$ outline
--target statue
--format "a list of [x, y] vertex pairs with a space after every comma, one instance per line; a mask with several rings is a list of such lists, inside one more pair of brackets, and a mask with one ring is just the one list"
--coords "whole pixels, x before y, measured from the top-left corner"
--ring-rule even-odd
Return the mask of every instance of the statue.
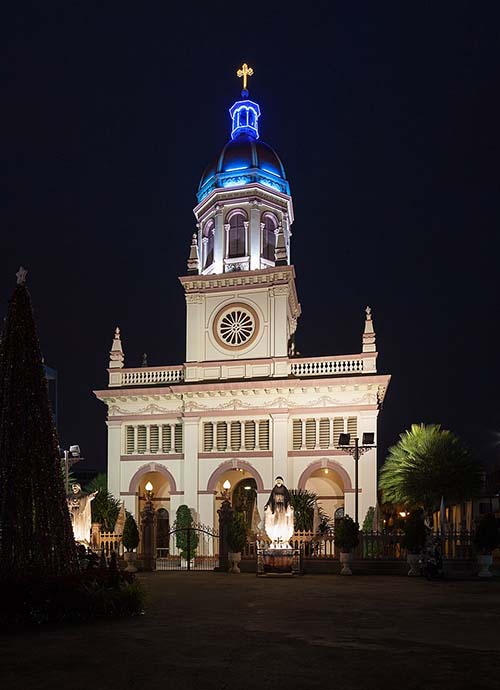
[[265, 530], [272, 542], [271, 548], [276, 549], [290, 549], [289, 540], [292, 538], [294, 530], [294, 512], [291, 502], [289, 490], [285, 487], [282, 476], [278, 476], [275, 481], [275, 485], [264, 508], [264, 524]]
[[76, 542], [88, 544], [89, 542], [91, 526], [91, 502], [95, 497], [98, 492], [96, 491], [90, 494], [85, 494], [82, 490], [80, 484], [75, 483], [71, 485], [71, 493], [67, 498], [67, 502], [70, 514], [73, 530], [74, 537]]

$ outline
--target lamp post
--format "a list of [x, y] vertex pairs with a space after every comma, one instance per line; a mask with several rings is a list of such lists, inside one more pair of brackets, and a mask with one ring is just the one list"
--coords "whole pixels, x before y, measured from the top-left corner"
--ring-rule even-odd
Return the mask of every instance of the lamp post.
[[350, 439], [351, 435], [348, 433], [341, 433], [339, 436], [339, 440], [337, 448], [346, 452], [353, 456], [355, 463], [355, 522], [358, 523], [358, 468], [359, 458], [366, 452], [376, 447], [374, 443], [374, 433], [369, 432], [367, 433], [363, 433], [362, 444], [359, 444], [359, 439], [356, 435], [354, 439], [354, 445], [350, 445]]
[[80, 454], [80, 447], [77, 445], [71, 445], [69, 450], [62, 449], [64, 464], [65, 462], [65, 486], [66, 496], [69, 492], [69, 470], [72, 465], [84, 459]]

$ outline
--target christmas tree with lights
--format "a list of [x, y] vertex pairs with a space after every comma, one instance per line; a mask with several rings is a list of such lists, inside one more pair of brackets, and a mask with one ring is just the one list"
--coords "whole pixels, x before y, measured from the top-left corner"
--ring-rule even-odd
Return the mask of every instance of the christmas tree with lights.
[[78, 571], [77, 553], [66, 498], [57, 440], [48, 395], [48, 390], [30, 297], [25, 284], [26, 271], [20, 267], [17, 277], [17, 285], [9, 304], [0, 343], [0, 580], [19, 579], [33, 575], [58, 576]]

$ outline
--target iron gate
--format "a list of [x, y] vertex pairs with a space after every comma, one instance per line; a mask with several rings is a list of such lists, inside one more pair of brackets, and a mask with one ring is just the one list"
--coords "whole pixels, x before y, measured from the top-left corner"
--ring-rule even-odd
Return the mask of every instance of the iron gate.
[[219, 567], [219, 534], [217, 530], [208, 526], [200, 524], [194, 524], [189, 527], [178, 527], [174, 524], [168, 534], [168, 547], [157, 548], [156, 559], [156, 570], [212, 571]]

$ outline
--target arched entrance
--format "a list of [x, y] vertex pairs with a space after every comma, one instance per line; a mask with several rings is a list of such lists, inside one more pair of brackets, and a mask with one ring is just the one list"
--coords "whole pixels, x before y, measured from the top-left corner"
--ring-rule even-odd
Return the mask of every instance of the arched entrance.
[[[160, 529], [164, 530], [169, 521], [170, 505], [170, 493], [177, 490], [175, 480], [171, 473], [163, 466], [158, 463], [153, 462], [142, 467], [135, 473], [130, 482], [129, 488], [129, 492], [135, 493], [136, 497], [135, 506], [135, 519], [140, 526], [141, 518], [141, 513], [148, 499], [146, 485], [152, 485], [149, 495], [155, 511], [155, 525], [160, 524]], [[155, 529], [156, 534], [159, 530]]]
[[[218, 516], [217, 512], [226, 496], [233, 506], [234, 500], [238, 500], [238, 505], [245, 504], [245, 509], [250, 510], [249, 503], [249, 499], [244, 499], [242, 492], [251, 492], [252, 498], [256, 497], [257, 492], [265, 490], [262, 478], [255, 468], [246, 461], [234, 459], [221, 463], [212, 474], [208, 481], [207, 490], [213, 493], [215, 497], [214, 504], [214, 509], [213, 524], [218, 525]], [[251, 507], [252, 513], [250, 520], [250, 529], [252, 529], [253, 525], [259, 519], [256, 509], [256, 499]], [[251, 489], [244, 489], [247, 485]]]
[[324, 460], [312, 463], [303, 472], [299, 480], [299, 488], [303, 488], [316, 494], [318, 504], [332, 521], [344, 510], [345, 504], [345, 492], [351, 490], [351, 484], [349, 476], [345, 470], [338, 463], [326, 459]]
[[248, 477], [240, 480], [234, 487], [232, 494], [232, 507], [236, 510], [242, 512], [245, 516], [246, 524], [248, 532], [257, 532], [257, 526], [255, 523], [257, 520], [256, 510], [257, 492], [257, 485], [254, 477]]

